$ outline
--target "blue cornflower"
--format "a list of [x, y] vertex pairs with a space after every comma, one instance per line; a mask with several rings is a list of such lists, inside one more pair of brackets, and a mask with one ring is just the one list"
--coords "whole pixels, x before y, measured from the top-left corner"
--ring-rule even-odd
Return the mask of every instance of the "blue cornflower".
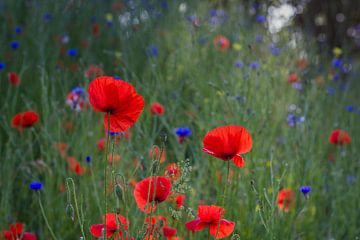
[[43, 186], [44, 185], [40, 182], [38, 181], [34, 181], [30, 183], [29, 186], [30, 189], [36, 191], [40, 190]]
[[335, 68], [341, 67], [343, 63], [343, 61], [342, 60], [338, 58], [334, 58], [332, 61], [332, 66]]
[[207, 38], [204, 36], [200, 36], [198, 39], [198, 43], [201, 45], [205, 44], [207, 42]]
[[336, 73], [333, 77], [333, 81], [336, 81], [340, 79], [340, 75]]
[[237, 60], [236, 62], [235, 60], [234, 66], [237, 68], [241, 68], [245, 65], [244, 64], [241, 60]]
[[257, 15], [256, 17], [256, 21], [260, 23], [264, 23], [266, 21], [266, 17], [262, 15]]
[[303, 88], [301, 83], [299, 82], [294, 82], [296, 83], [292, 83], [292, 87], [297, 90], [302, 90], [302, 88]]
[[301, 186], [299, 190], [305, 195], [303, 196], [307, 196], [307, 194], [311, 192], [311, 187], [309, 186]]
[[255, 70], [259, 70], [260, 66], [260, 64], [256, 61], [252, 61], [254, 62], [250, 63], [249, 67]]
[[357, 112], [358, 115], [360, 115], [360, 107]]
[[351, 175], [348, 175], [346, 179], [347, 179], [347, 183], [350, 184], [354, 183], [355, 179], [355, 177]]
[[11, 48], [16, 49], [18, 49], [20, 45], [21, 44], [17, 41], [12, 41], [10, 44]]
[[114, 76], [112, 77], [116, 80], [121, 80], [121, 77], [119, 76]]
[[67, 50], [69, 51], [67, 52], [69, 56], [70, 56], [74, 57], [78, 55], [78, 50], [75, 48], [71, 48]]
[[84, 88], [80, 87], [74, 87], [71, 91], [76, 94], [80, 95], [84, 95], [85, 93], [85, 92]]
[[293, 127], [297, 125], [305, 122], [305, 117], [303, 116], [299, 117], [293, 114], [289, 114], [287, 117], [287, 122], [289, 126]]
[[47, 22], [50, 22], [48, 21], [52, 20], [52, 14], [48, 12], [47, 12], [43, 14], [43, 20]]
[[336, 93], [336, 89], [332, 87], [330, 87], [330, 86], [326, 88], [326, 92], [330, 95], [334, 95]]
[[355, 110], [355, 106], [353, 105], [348, 105], [347, 107], [346, 105], [346, 110], [349, 112], [353, 112]]
[[90, 163], [91, 161], [91, 156], [87, 155], [85, 159], [87, 163]]
[[259, 34], [257, 34], [255, 38], [257, 42], [262, 42], [263, 40], [263, 36]]
[[17, 34], [21, 34], [22, 32], [22, 28], [19, 26], [17, 26], [15, 27], [15, 31]]
[[148, 56], [153, 57], [157, 57], [159, 55], [159, 51], [157, 46], [154, 44], [150, 44], [147, 49], [147, 52]]
[[280, 55], [281, 51], [282, 50], [273, 43], [271, 44], [270, 44], [269, 48], [271, 52], [274, 56], [276, 56]]
[[0, 70], [4, 69], [6, 65], [5, 63], [1, 62], [0, 63]]
[[176, 135], [180, 137], [186, 137], [192, 134], [191, 130], [189, 129], [191, 128], [185, 127], [179, 127], [181, 128], [176, 128], [175, 131]]

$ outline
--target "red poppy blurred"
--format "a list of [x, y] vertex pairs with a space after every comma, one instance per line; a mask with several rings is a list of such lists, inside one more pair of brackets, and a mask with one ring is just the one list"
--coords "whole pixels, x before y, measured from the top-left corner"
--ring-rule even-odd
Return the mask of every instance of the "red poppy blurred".
[[23, 224], [19, 222], [14, 223], [16, 224], [10, 224], [9, 226], [9, 230], [6, 230], [2, 231], [2, 235], [5, 240], [15, 240], [20, 239], [21, 235], [22, 236], [21, 240], [36, 240], [37, 238], [35, 234], [27, 232], [23, 232]]
[[84, 72], [85, 77], [90, 78], [94, 78], [99, 77], [104, 74], [104, 72], [101, 66], [93, 64], [90, 64], [90, 65]]
[[246, 128], [239, 126], [222, 126], [214, 129], [207, 133], [203, 140], [204, 147], [203, 148], [203, 152], [212, 155], [217, 158], [227, 161], [232, 160], [237, 167], [244, 167], [245, 165], [244, 160], [240, 154], [246, 153], [250, 151], [252, 147], [252, 140], [250, 135]]
[[82, 175], [85, 174], [86, 170], [85, 168], [81, 166], [81, 164], [74, 158], [76, 157], [67, 157], [67, 161], [69, 164], [69, 170], [73, 172], [78, 175]]
[[107, 140], [105, 139], [101, 139], [97, 142], [97, 146], [100, 151], [104, 150], [106, 145]]
[[[115, 78], [107, 76], [103, 76], [97, 78], [91, 82], [88, 88], [90, 102], [95, 111], [105, 112], [110, 114], [110, 132], [123, 132], [130, 128], [138, 119], [144, 107], [144, 100], [142, 96], [136, 93], [135, 88], [130, 84], [122, 80], [116, 80]], [[108, 114], [105, 114], [103, 122], [105, 130], [108, 130]]]
[[351, 138], [347, 132], [339, 129], [337, 129], [333, 131], [329, 137], [329, 143], [331, 144], [342, 145], [349, 144], [351, 142]]
[[65, 157], [67, 152], [67, 150], [69, 147], [70, 146], [66, 143], [62, 142], [56, 142], [55, 144], [54, 142], [54, 147], [59, 153], [62, 157]]
[[294, 83], [298, 81], [299, 79], [297, 74], [295, 73], [293, 73], [289, 75], [288, 78], [288, 82], [290, 83]]
[[227, 50], [230, 44], [230, 43], [227, 37], [223, 36], [224, 35], [219, 35], [214, 38], [214, 44], [216, 48], [223, 51]]
[[286, 212], [288, 212], [291, 207], [292, 209], [295, 205], [295, 197], [294, 193], [292, 189], [283, 189], [278, 192], [277, 200], [278, 208], [283, 211]]
[[165, 175], [171, 179], [171, 180], [175, 180], [179, 178], [180, 176], [180, 169], [176, 163], [172, 163], [168, 164], [165, 168]]
[[98, 23], [94, 23], [92, 26], [92, 32], [93, 36], [98, 37], [100, 34], [100, 25]]
[[20, 130], [24, 128], [28, 128], [34, 125], [39, 119], [39, 117], [37, 113], [32, 111], [29, 111], [25, 112], [21, 112], [16, 114], [12, 119], [12, 127], [17, 129]]
[[17, 73], [13, 72], [9, 72], [8, 75], [8, 77], [9, 83], [15, 86], [19, 86], [21, 81], [21, 80]]
[[178, 194], [175, 198], [175, 203], [176, 201], [177, 208], [181, 208], [184, 204], [186, 197], [186, 195], [182, 194]]
[[303, 58], [297, 60], [295, 66], [296, 64], [296, 67], [300, 70], [304, 70], [308, 65], [309, 64], [307, 60]]
[[114, 236], [114, 239], [119, 239], [124, 240], [133, 239], [135, 238], [130, 238], [128, 231], [127, 232], [130, 223], [129, 222], [125, 217], [119, 214], [111, 213], [107, 213], [104, 217], [103, 215], [104, 223], [102, 224], [95, 224], [91, 225], [90, 230], [92, 236], [99, 238], [103, 236], [103, 229], [106, 230], [106, 238], [110, 238], [110, 237]]
[[194, 220], [190, 221], [185, 224], [186, 228], [191, 231], [198, 231], [206, 227], [209, 227], [209, 233], [217, 239], [225, 238], [230, 235], [233, 231], [235, 226], [235, 222], [229, 221], [225, 219], [222, 219], [224, 215], [225, 209], [218, 206], [212, 205], [199, 205], [198, 210], [198, 218]]
[[[153, 159], [153, 155], [155, 154], [154, 158], [159, 159], [160, 157], [160, 163], [163, 163], [166, 159], [166, 151], [164, 148], [162, 152], [161, 152], [159, 147], [154, 147], [150, 149], [149, 154], [149, 156], [152, 160]], [[161, 157], [160, 155], [161, 153]]]
[[[155, 210], [157, 206], [157, 204], [162, 202], [166, 200], [170, 194], [171, 189], [172, 185], [170, 180], [168, 178], [160, 176], [150, 177], [144, 179], [136, 184], [134, 191], [134, 195], [137, 205], [140, 210], [144, 212], [149, 213]], [[156, 183], [156, 188], [155, 186]]]
[[163, 234], [168, 240], [172, 240], [170, 239], [176, 234], [177, 230], [176, 228], [168, 227], [169, 226], [164, 226], [162, 229]]
[[153, 240], [158, 238], [153, 237], [154, 232], [159, 232], [159, 230], [162, 226], [166, 226], [167, 219], [163, 216], [152, 216], [150, 217], [146, 217], [145, 221], [146, 227], [146, 236], [144, 240]]
[[111, 164], [114, 162], [119, 162], [121, 160], [121, 156], [118, 154], [113, 154], [115, 155], [109, 154], [108, 155], [108, 163]]
[[151, 104], [150, 109], [151, 114], [154, 115], [160, 116], [164, 115], [165, 111], [165, 109], [163, 105], [157, 102], [155, 102]]

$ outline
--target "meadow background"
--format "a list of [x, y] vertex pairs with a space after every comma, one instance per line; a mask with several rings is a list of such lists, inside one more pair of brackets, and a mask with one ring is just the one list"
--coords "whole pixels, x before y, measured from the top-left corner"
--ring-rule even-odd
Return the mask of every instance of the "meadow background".
[[[100, 66], [105, 76], [116, 76], [131, 83], [145, 99], [145, 108], [138, 121], [120, 141], [111, 140], [110, 147], [115, 159], [112, 185], [108, 189], [109, 211], [119, 211], [130, 219], [130, 235], [139, 238], [145, 215], [138, 209], [134, 200], [132, 184], [150, 175], [154, 157], [149, 152], [155, 144], [166, 149], [166, 161], [159, 166], [159, 175], [163, 175], [167, 164], [175, 162], [182, 166], [180, 190], [186, 194], [185, 206], [179, 210], [171, 200], [160, 205], [156, 214], [166, 216], [170, 226], [177, 228], [177, 236], [187, 239], [207, 239], [206, 230], [193, 235], [186, 230], [183, 223], [193, 219], [199, 203], [220, 205], [226, 171], [226, 163], [202, 152], [204, 135], [213, 128], [226, 125], [240, 125], [248, 128], [253, 140], [253, 149], [244, 156], [246, 165], [242, 169], [230, 164], [232, 176], [225, 202], [225, 218], [237, 223], [231, 239], [360, 239], [359, 124], [360, 115], [359, 88], [359, 61], [346, 46], [325, 46], [329, 51], [319, 53], [317, 38], [290, 23], [277, 32], [270, 32], [268, 22], [259, 16], [267, 17], [267, 7], [247, 1], [228, 1], [226, 5], [213, 1], [10, 1], [0, 1], [0, 104], [0, 229], [4, 230], [17, 221], [23, 222], [26, 231], [35, 233], [39, 239], [52, 239], [41, 212], [38, 201], [40, 197], [50, 226], [58, 239], [81, 239], [81, 224], [84, 229], [86, 239], [92, 239], [88, 228], [93, 224], [100, 223], [103, 214], [105, 150], [98, 147], [99, 140], [106, 139], [102, 121], [103, 114], [93, 111], [90, 105], [77, 112], [65, 103], [67, 95], [75, 87], [86, 88], [94, 76], [85, 76], [84, 72], [93, 64]], [[11, 119], [16, 113], [28, 110], [36, 111], [40, 118], [36, 126], [20, 131], [11, 126]], [[280, 211], [277, 205], [277, 193], [284, 188], [292, 188], [295, 194], [295, 206], [287, 212]], [[351, 144], [341, 146], [329, 144], [328, 137], [334, 129], [346, 130], [352, 138]], [[180, 144], [174, 130], [180, 127], [190, 127], [192, 134]], [[230, 40], [229, 48], [222, 50], [213, 42], [217, 35], [225, 36]], [[150, 107], [155, 102], [161, 103], [165, 109], [164, 115], [151, 114]], [[17, 73], [21, 80], [18, 86], [11, 85], [7, 77], [11, 71]], [[80, 173], [69, 166], [69, 157], [74, 157], [85, 171]], [[43, 182], [43, 188], [37, 192], [29, 189], [29, 183], [36, 180]], [[121, 174], [125, 179], [120, 192], [114, 179]], [[305, 197], [298, 189], [305, 184], [313, 190]], [[288, 82], [288, 75], [297, 73], [298, 79], [295, 85]]]

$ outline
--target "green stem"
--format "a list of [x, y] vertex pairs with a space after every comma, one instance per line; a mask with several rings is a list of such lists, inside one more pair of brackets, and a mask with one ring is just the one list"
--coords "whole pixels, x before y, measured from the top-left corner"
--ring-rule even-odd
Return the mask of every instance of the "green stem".
[[[108, 112], [108, 120], [107, 137], [105, 153], [104, 170], [104, 200], [105, 204], [104, 209], [104, 217], [105, 215], [106, 216], [107, 210], [107, 198], [106, 194], [107, 184], [107, 157], [109, 148], [110, 136], [110, 112]], [[104, 234], [103, 236], [106, 240], [106, 234], [107, 222], [106, 217], [105, 218], [104, 230], [103, 234]]]
[[41, 211], [42, 214], [45, 221], [47, 227], [51, 235], [54, 240], [58, 240], [57, 239], [51, 227], [45, 214], [45, 213], [41, 199], [40, 194], [40, 192], [38, 192], [38, 198]]
[[73, 191], [72, 190], [73, 194], [74, 200], [76, 212], [80, 226], [80, 227], [82, 234], [84, 240], [86, 240], [83, 224], [83, 222], [80, 215], [77, 201], [75, 188], [75, 184], [72, 178], [67, 178], [66, 181], [70, 181], [72, 185]]

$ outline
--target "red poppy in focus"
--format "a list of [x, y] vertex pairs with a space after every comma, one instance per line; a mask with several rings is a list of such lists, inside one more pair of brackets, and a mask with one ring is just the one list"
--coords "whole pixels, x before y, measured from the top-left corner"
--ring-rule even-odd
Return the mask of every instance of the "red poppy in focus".
[[294, 83], [298, 81], [299, 79], [298, 75], [295, 73], [293, 73], [289, 75], [288, 78], [288, 82], [290, 83]]
[[6, 240], [15, 240], [20, 239], [21, 235], [22, 236], [21, 240], [36, 240], [37, 238], [35, 234], [28, 232], [23, 232], [23, 224], [19, 222], [14, 223], [16, 224], [10, 224], [9, 226], [9, 230], [4, 230], [2, 233], [3, 238]]
[[198, 210], [198, 218], [194, 220], [190, 221], [185, 224], [186, 228], [191, 231], [198, 231], [206, 227], [209, 227], [209, 233], [217, 239], [225, 238], [230, 235], [233, 231], [235, 226], [235, 222], [229, 221], [225, 219], [222, 219], [224, 215], [225, 209], [218, 206], [212, 205], [199, 205]]
[[155, 115], [160, 116], [164, 115], [165, 111], [165, 109], [163, 105], [157, 102], [155, 102], [151, 104], [150, 111], [152, 115]]
[[162, 229], [163, 235], [169, 240], [171, 240], [172, 237], [175, 236], [175, 235], [177, 231], [177, 229], [175, 228], [170, 227], [166, 226], [165, 225]]
[[329, 137], [329, 140], [330, 144], [341, 145], [349, 144], [351, 142], [351, 138], [347, 132], [339, 129], [337, 129], [333, 131]]
[[230, 44], [230, 43], [227, 37], [223, 36], [224, 35], [219, 35], [214, 38], [214, 44], [216, 48], [221, 50], [224, 51], [228, 49]]
[[180, 176], [180, 169], [176, 163], [172, 163], [168, 164], [165, 168], [165, 175], [171, 179], [171, 180], [175, 180], [179, 178]]
[[104, 129], [113, 132], [123, 132], [130, 128], [138, 119], [144, 107], [144, 100], [142, 96], [136, 93], [136, 89], [130, 84], [122, 80], [118, 80], [112, 77], [103, 76], [97, 78], [91, 82], [88, 88], [90, 102], [95, 111], [105, 112], [110, 114], [110, 129], [108, 129], [108, 114], [105, 114], [103, 122], [104, 122]]
[[[160, 157], [160, 163], [163, 163], [166, 159], [166, 151], [164, 148], [162, 152], [161, 152], [159, 147], [154, 147], [150, 149], [149, 154], [149, 156], [152, 160], [153, 158], [153, 154], [155, 158], [155, 159], [159, 159]], [[161, 157], [160, 155], [161, 153]]]
[[[170, 194], [171, 189], [172, 185], [170, 180], [168, 178], [160, 176], [155, 176], [157, 177], [152, 177], [146, 178], [136, 184], [134, 191], [134, 195], [137, 205], [140, 210], [144, 212], [149, 213], [155, 210], [157, 206], [157, 204], [162, 202], [166, 200]], [[154, 186], [156, 181], [156, 187]]]
[[203, 148], [203, 152], [212, 155], [217, 158], [221, 159], [225, 161], [232, 160], [237, 167], [245, 167], [245, 162], [241, 155], [250, 151], [252, 147], [252, 140], [250, 135], [246, 128], [239, 126], [222, 126], [214, 129], [207, 133], [203, 140], [204, 147]]
[[177, 208], [181, 208], [184, 204], [186, 197], [186, 195], [182, 194], [178, 194], [175, 198], [175, 200]]
[[278, 192], [277, 200], [278, 208], [283, 211], [286, 212], [288, 212], [291, 207], [292, 209], [295, 205], [295, 197], [294, 193], [292, 189], [283, 189]]
[[12, 127], [17, 129], [20, 130], [24, 128], [28, 128], [34, 125], [39, 119], [39, 117], [37, 113], [32, 111], [29, 111], [25, 112], [21, 112], [16, 114], [12, 119]]
[[15, 86], [19, 86], [21, 81], [21, 80], [18, 74], [14, 72], [9, 72], [8, 75], [8, 79], [10, 83], [11, 84]]
[[104, 74], [104, 72], [101, 66], [93, 64], [90, 64], [90, 65], [84, 72], [85, 77], [90, 78], [95, 78], [99, 77]]
[[106, 238], [110, 238], [110, 237], [114, 236], [114, 239], [119, 239], [124, 240], [133, 239], [135, 238], [130, 238], [128, 231], [127, 232], [129, 225], [129, 221], [123, 216], [119, 214], [111, 213], [107, 213], [103, 218], [105, 223], [101, 224], [95, 224], [91, 225], [90, 230], [92, 236], [99, 238], [103, 236], [103, 229], [106, 230]]

